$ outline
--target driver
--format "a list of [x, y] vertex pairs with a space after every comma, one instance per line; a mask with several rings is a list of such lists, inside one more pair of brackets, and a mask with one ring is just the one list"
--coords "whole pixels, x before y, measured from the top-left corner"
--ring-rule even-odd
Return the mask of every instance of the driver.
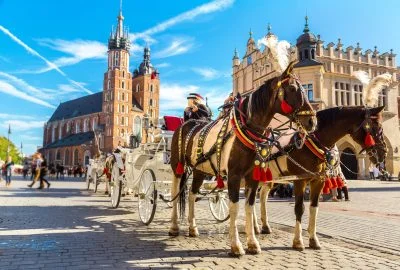
[[212, 114], [210, 108], [206, 105], [202, 96], [196, 93], [190, 93], [187, 98], [188, 102], [188, 104], [184, 112], [184, 121], [186, 121], [190, 119], [196, 119], [209, 120], [210, 122]]

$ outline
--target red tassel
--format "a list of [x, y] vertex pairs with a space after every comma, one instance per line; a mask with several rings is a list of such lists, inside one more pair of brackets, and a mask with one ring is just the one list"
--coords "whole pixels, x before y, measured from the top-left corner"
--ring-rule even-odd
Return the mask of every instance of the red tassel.
[[375, 145], [375, 141], [371, 134], [368, 131], [364, 141], [366, 147], [370, 147]]
[[338, 186], [336, 181], [336, 177], [332, 177], [330, 180], [332, 185], [332, 188], [337, 188]]
[[323, 194], [329, 194], [330, 192], [330, 183], [329, 178], [327, 178], [324, 183], [323, 192]]
[[267, 182], [267, 178], [265, 169], [263, 167], [261, 170], [260, 181], [265, 182]]
[[339, 175], [336, 179], [336, 183], [337, 181], [338, 188], [342, 188], [344, 185], [344, 183], [341, 177]]
[[272, 181], [273, 178], [272, 173], [269, 167], [266, 169], [266, 180], [268, 181]]
[[180, 162], [178, 162], [175, 172], [177, 175], [182, 175], [184, 172], [184, 167], [182, 163]]
[[329, 177], [328, 176], [325, 180], [325, 181], [327, 184], [330, 190], [331, 189], [333, 188], [333, 186], [331, 182]]
[[257, 181], [260, 181], [261, 174], [261, 170], [260, 166], [256, 166], [256, 164], [253, 169], [253, 179]]
[[285, 100], [282, 100], [281, 103], [281, 109], [283, 113], [288, 114], [292, 113], [293, 111], [293, 110], [292, 106], [288, 104]]
[[218, 176], [217, 177], [217, 188], [222, 189], [224, 188], [224, 184], [223, 179], [220, 175]]

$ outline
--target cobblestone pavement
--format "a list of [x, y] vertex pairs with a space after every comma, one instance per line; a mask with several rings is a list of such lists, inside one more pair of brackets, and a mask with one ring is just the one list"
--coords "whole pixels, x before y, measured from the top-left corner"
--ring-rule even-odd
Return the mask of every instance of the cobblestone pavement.
[[[400, 183], [355, 181], [350, 183], [351, 193], [351, 201], [338, 203], [328, 202], [321, 203], [318, 231], [323, 249], [318, 251], [307, 249], [301, 252], [292, 250], [291, 245], [294, 218], [293, 201], [273, 199], [269, 204], [268, 209], [274, 230], [272, 234], [259, 236], [262, 252], [258, 255], [245, 255], [240, 258], [232, 258], [227, 255], [229, 251], [227, 229], [228, 223], [217, 223], [211, 215], [206, 201], [197, 202], [199, 238], [191, 238], [187, 236], [187, 224], [181, 226], [181, 237], [168, 237], [168, 230], [170, 209], [163, 203], [159, 203], [155, 218], [150, 226], [143, 226], [138, 218], [136, 198], [132, 197], [123, 198], [120, 209], [111, 209], [108, 199], [105, 195], [84, 191], [84, 182], [75, 180], [53, 181], [50, 189], [42, 191], [26, 188], [28, 181], [18, 180], [13, 182], [10, 188], [4, 188], [4, 182], [0, 182], [0, 269], [167, 269], [171, 268], [222, 269], [254, 269], [255, 267], [267, 269], [400, 269], [400, 212], [397, 203], [400, 197]], [[245, 245], [245, 236], [242, 232], [241, 239]], [[243, 233], [243, 222], [240, 220], [240, 229]], [[306, 229], [307, 217], [302, 224]], [[305, 233], [305, 245], [309, 243]]]

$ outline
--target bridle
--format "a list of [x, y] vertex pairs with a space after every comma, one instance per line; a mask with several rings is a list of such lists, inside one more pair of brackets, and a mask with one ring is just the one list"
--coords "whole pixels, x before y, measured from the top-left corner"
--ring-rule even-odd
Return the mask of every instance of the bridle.
[[[379, 160], [378, 149], [385, 149], [386, 147], [384, 141], [383, 134], [383, 130], [380, 126], [378, 132], [373, 133], [374, 131], [372, 127], [372, 120], [379, 118], [376, 116], [371, 116], [370, 111], [365, 107], [365, 118], [363, 122], [355, 129], [353, 131], [351, 135], [352, 136], [362, 129], [366, 134], [364, 138], [364, 144], [362, 150], [359, 152], [360, 154], [365, 151], [369, 157], [374, 157], [378, 163], [384, 162]], [[378, 144], [375, 140], [375, 137], [378, 141]]]

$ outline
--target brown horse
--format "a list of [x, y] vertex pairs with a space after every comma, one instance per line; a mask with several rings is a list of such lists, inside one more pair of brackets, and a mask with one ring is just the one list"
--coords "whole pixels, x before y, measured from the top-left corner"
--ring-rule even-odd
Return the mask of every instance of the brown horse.
[[[318, 128], [310, 137], [315, 145], [321, 149], [328, 150], [333, 148], [338, 140], [349, 134], [354, 141], [365, 149], [372, 163], [380, 163], [384, 161], [387, 153], [387, 149], [385, 144], [381, 122], [381, 113], [384, 107], [371, 108], [359, 107], [336, 107], [317, 112]], [[316, 234], [316, 223], [318, 208], [319, 197], [324, 186], [325, 171], [327, 164], [325, 160], [318, 156], [308, 146], [298, 149], [292, 145], [289, 145], [284, 148], [288, 151], [288, 155], [300, 165], [312, 172], [322, 173], [319, 177], [311, 176], [302, 180], [295, 180], [294, 183], [296, 223], [293, 244], [293, 249], [304, 250], [304, 245], [302, 237], [301, 219], [304, 212], [304, 204], [303, 199], [306, 185], [310, 182], [310, 210], [308, 231], [309, 233], [309, 246], [314, 249], [320, 249], [320, 244]], [[277, 154], [269, 163], [274, 177], [294, 175], [303, 175], [307, 172], [289, 159], [287, 155], [281, 155]], [[269, 192], [271, 188], [271, 184], [264, 184], [261, 189], [260, 199], [261, 207], [262, 233], [271, 233], [271, 229], [268, 221], [266, 204]], [[255, 231], [259, 231], [258, 226], [256, 221]], [[372, 136], [374, 144], [372, 144], [370, 135]]]
[[[227, 176], [230, 202], [230, 238], [232, 255], [237, 256], [245, 253], [239, 240], [236, 222], [238, 211], [239, 192], [242, 180], [245, 180], [246, 190], [246, 221], [251, 226], [246, 226], [248, 253], [259, 253], [261, 249], [254, 233], [253, 218], [253, 210], [258, 182], [253, 180], [252, 173], [256, 154], [254, 149], [246, 147], [236, 132], [239, 127], [233, 128], [234, 113], [240, 114], [242, 119], [240, 127], [262, 139], [267, 137], [267, 128], [275, 113], [286, 115], [295, 123], [302, 132], [313, 131], [316, 126], [316, 120], [315, 113], [307, 99], [299, 81], [292, 74], [292, 65], [290, 65], [281, 76], [270, 79], [258, 89], [246, 97], [238, 100], [235, 107], [228, 116], [210, 123], [191, 121], [185, 123], [173, 134], [171, 150], [171, 166], [174, 171], [172, 189], [172, 197], [176, 198], [180, 192], [181, 211], [185, 204], [184, 188], [188, 176], [177, 169], [182, 168], [182, 163], [188, 168], [193, 169], [193, 180], [189, 196], [189, 236], [198, 236], [198, 230], [195, 222], [194, 211], [194, 205], [199, 189], [207, 175]], [[177, 200], [173, 200], [173, 204], [171, 226], [168, 234], [175, 236], [179, 234]], [[209, 156], [199, 163], [198, 158], [199, 149], [205, 153], [200, 157]], [[202, 131], [209, 129], [208, 136], [201, 136]], [[199, 140], [203, 142], [202, 150], [198, 148]], [[288, 107], [293, 109], [288, 112]], [[215, 152], [209, 151], [216, 148]]]

